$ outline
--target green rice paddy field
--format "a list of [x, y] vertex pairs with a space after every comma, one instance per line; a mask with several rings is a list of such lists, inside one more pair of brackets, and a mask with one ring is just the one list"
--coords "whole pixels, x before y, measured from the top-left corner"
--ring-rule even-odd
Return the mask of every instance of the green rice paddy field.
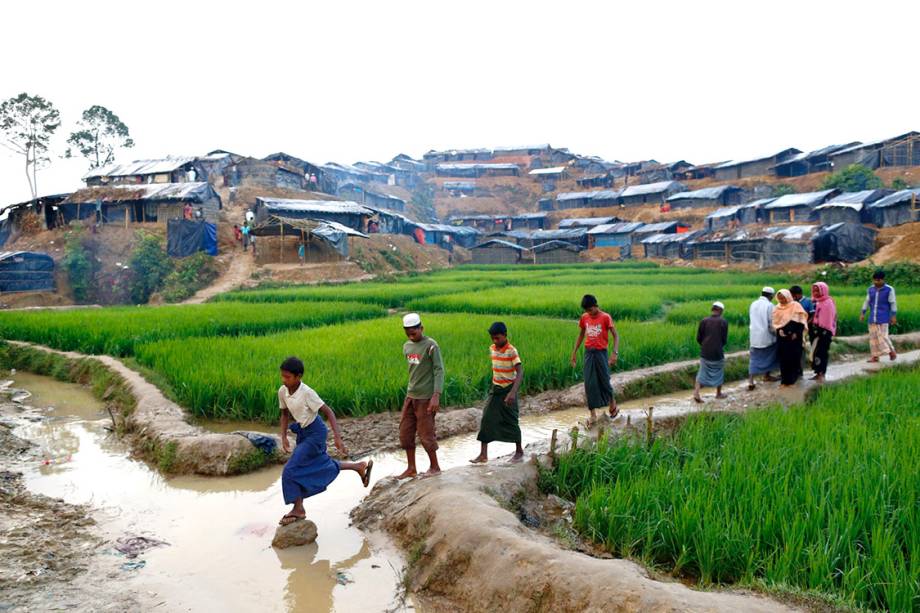
[[[400, 348], [404, 340], [398, 314], [413, 309], [422, 313], [427, 333], [441, 343], [448, 373], [444, 404], [453, 405], [477, 402], [485, 396], [488, 387], [487, 326], [498, 318], [509, 324], [511, 338], [526, 362], [525, 393], [576, 384], [582, 374], [567, 363], [576, 334], [581, 295], [593, 292], [617, 321], [621, 336], [620, 370], [696, 357], [695, 322], [708, 314], [711, 300], [724, 300], [731, 325], [729, 349], [745, 348], [747, 336], [746, 308], [765, 283], [780, 288], [795, 283], [807, 286], [810, 279], [790, 279], [772, 273], [715, 272], [702, 269], [660, 268], [645, 263], [537, 266], [531, 267], [470, 266], [393, 280], [334, 285], [298, 286], [230, 292], [205, 305], [73, 309], [68, 311], [0, 312], [0, 337], [29, 341], [61, 349], [133, 357], [142, 365], [162, 375], [181, 403], [200, 416], [273, 422], [278, 418], [273, 398], [278, 385], [277, 366], [287, 355], [298, 355], [307, 362], [306, 380], [341, 414], [356, 415], [398, 409], [406, 376]], [[857, 320], [863, 287], [832, 287], [841, 305], [841, 333], [855, 333], [865, 329]], [[920, 293], [899, 290], [902, 307], [900, 331], [920, 328]]]

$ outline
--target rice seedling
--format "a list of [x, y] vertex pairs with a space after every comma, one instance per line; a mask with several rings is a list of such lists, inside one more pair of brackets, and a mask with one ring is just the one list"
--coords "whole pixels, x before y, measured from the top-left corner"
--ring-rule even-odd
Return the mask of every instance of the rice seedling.
[[[384, 315], [386, 310], [379, 306], [354, 302], [294, 303], [266, 309], [264, 305], [227, 302], [201, 305], [175, 305], [155, 307], [121, 307], [98, 309], [91, 308], [56, 311], [34, 311], [0, 312], [0, 337], [37, 343], [60, 349], [92, 354], [130, 355], [137, 344], [162, 339], [198, 336], [248, 335], [269, 333], [287, 329], [322, 325]], [[203, 355], [202, 360], [214, 359]]]
[[[401, 352], [405, 337], [398, 317], [384, 318], [257, 337], [215, 338], [194, 338], [145, 344], [136, 348], [136, 360], [166, 377], [183, 404], [198, 414], [227, 419], [255, 419], [271, 422], [277, 419], [278, 364], [288, 355], [298, 355], [307, 365], [306, 381], [340, 414], [359, 415], [400, 408], [406, 383], [406, 367]], [[490, 373], [487, 349], [490, 341], [486, 331], [496, 316], [428, 313], [422, 315], [428, 333], [441, 344], [447, 375], [443, 403], [453, 405], [482, 400], [487, 392]], [[521, 316], [502, 317], [509, 327], [511, 341], [519, 348], [525, 364], [525, 392], [559, 388], [579, 381], [582, 370], [572, 368], [567, 361], [578, 330], [575, 321]], [[694, 326], [624, 323], [618, 327], [621, 337], [619, 369], [625, 370], [692, 357], [698, 353]], [[739, 345], [744, 339], [731, 337], [733, 345]]]
[[917, 611], [920, 603], [920, 479], [914, 455], [920, 444], [920, 367], [882, 372], [873, 377], [823, 389], [810, 403], [787, 409], [778, 407], [741, 415], [701, 414], [688, 418], [672, 437], [658, 438], [650, 445], [639, 436], [600, 442], [595, 448], [581, 448], [560, 457], [556, 468], [542, 480], [553, 491], [576, 500], [575, 526], [583, 535], [602, 543], [618, 556], [633, 556], [705, 585], [734, 583], [811, 591], [854, 606], [891, 611]]

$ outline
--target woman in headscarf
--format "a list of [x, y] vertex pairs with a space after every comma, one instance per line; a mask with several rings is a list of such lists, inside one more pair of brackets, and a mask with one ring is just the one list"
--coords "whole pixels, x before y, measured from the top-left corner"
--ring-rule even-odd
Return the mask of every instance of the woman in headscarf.
[[790, 386], [794, 384], [802, 373], [803, 336], [807, 323], [808, 316], [800, 304], [795, 301], [788, 289], [783, 289], [777, 294], [778, 304], [774, 309], [772, 316], [773, 327], [777, 334], [777, 351], [781, 373], [781, 385]]
[[813, 348], [812, 367], [815, 374], [811, 379], [820, 382], [824, 382], [828, 364], [829, 350], [832, 339], [836, 335], [837, 323], [837, 314], [835, 302], [830, 296], [828, 285], [823, 282], [817, 282], [812, 285], [812, 298], [815, 309], [812, 323], [813, 329]]

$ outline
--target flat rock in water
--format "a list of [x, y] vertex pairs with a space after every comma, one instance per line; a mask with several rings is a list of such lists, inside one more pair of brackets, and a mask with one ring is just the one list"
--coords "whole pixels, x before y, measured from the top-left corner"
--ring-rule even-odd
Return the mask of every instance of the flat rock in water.
[[315, 523], [309, 520], [304, 519], [282, 526], [278, 526], [271, 546], [281, 549], [313, 543], [317, 537], [317, 529]]

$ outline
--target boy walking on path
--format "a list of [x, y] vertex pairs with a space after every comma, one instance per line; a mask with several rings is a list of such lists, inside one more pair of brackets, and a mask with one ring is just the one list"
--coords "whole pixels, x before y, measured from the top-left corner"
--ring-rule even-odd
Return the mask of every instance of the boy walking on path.
[[282, 491], [285, 504], [294, 504], [292, 510], [284, 515], [278, 523], [286, 525], [305, 518], [303, 499], [323, 492], [337, 478], [341, 470], [352, 470], [358, 473], [365, 487], [369, 486], [373, 462], [339, 462], [330, 458], [326, 451], [327, 429], [323, 419], [317, 416], [321, 412], [332, 428], [335, 446], [344, 457], [347, 453], [334, 413], [323, 401], [314, 390], [303, 383], [304, 366], [302, 361], [295, 357], [289, 357], [280, 365], [282, 384], [278, 391], [281, 428], [281, 445], [285, 453], [291, 452], [287, 435], [288, 429], [296, 435], [296, 446], [282, 471]]
[[701, 320], [698, 327], [697, 340], [701, 347], [700, 367], [696, 378], [693, 398], [698, 404], [703, 402], [700, 393], [702, 386], [716, 387], [716, 398], [721, 399], [726, 397], [722, 393], [722, 386], [724, 382], [724, 348], [727, 343], [728, 331], [728, 323], [722, 316], [724, 309], [723, 303], [717, 301], [712, 304], [711, 315]]
[[[596, 409], [609, 407], [609, 416], [612, 420], [619, 414], [610, 377], [610, 368], [616, 364], [618, 357], [619, 338], [613, 321], [610, 315], [600, 310], [595, 296], [589, 294], [582, 297], [581, 305], [584, 312], [579, 321], [580, 332], [571, 357], [571, 363], [574, 368], [577, 364], [577, 353], [583, 340], [585, 344], [584, 361], [584, 371], [585, 389], [590, 416], [589, 426], [597, 422]], [[608, 334], [613, 337], [613, 352], [608, 356]]]
[[406, 451], [408, 467], [397, 479], [417, 476], [415, 445], [416, 433], [431, 463], [426, 475], [431, 476], [441, 473], [436, 452], [438, 448], [435, 427], [435, 417], [440, 405], [440, 396], [443, 390], [445, 374], [439, 346], [433, 339], [424, 335], [424, 330], [419, 314], [411, 313], [403, 317], [403, 328], [408, 339], [404, 345], [403, 352], [408, 364], [409, 376], [406, 398], [403, 404], [400, 425], [400, 444]]
[[523, 366], [516, 348], [507, 341], [507, 326], [502, 322], [496, 322], [488, 329], [493, 343], [490, 348], [492, 371], [492, 383], [488, 402], [484, 410], [477, 440], [481, 441], [481, 453], [470, 463], [484, 463], [488, 460], [487, 449], [489, 443], [495, 441], [516, 443], [516, 450], [510, 461], [514, 463], [520, 462], [524, 457], [519, 419], [519, 410], [517, 397], [523, 376]]
[[869, 314], [868, 323], [869, 339], [871, 356], [868, 362], [878, 362], [881, 355], [887, 353], [891, 361], [896, 359], [897, 355], [894, 347], [889, 337], [889, 324], [897, 324], [897, 308], [895, 292], [894, 288], [885, 282], [885, 274], [883, 270], [877, 270], [873, 275], [872, 284], [868, 289], [866, 298], [861, 310], [860, 321], [865, 320], [867, 310]]

